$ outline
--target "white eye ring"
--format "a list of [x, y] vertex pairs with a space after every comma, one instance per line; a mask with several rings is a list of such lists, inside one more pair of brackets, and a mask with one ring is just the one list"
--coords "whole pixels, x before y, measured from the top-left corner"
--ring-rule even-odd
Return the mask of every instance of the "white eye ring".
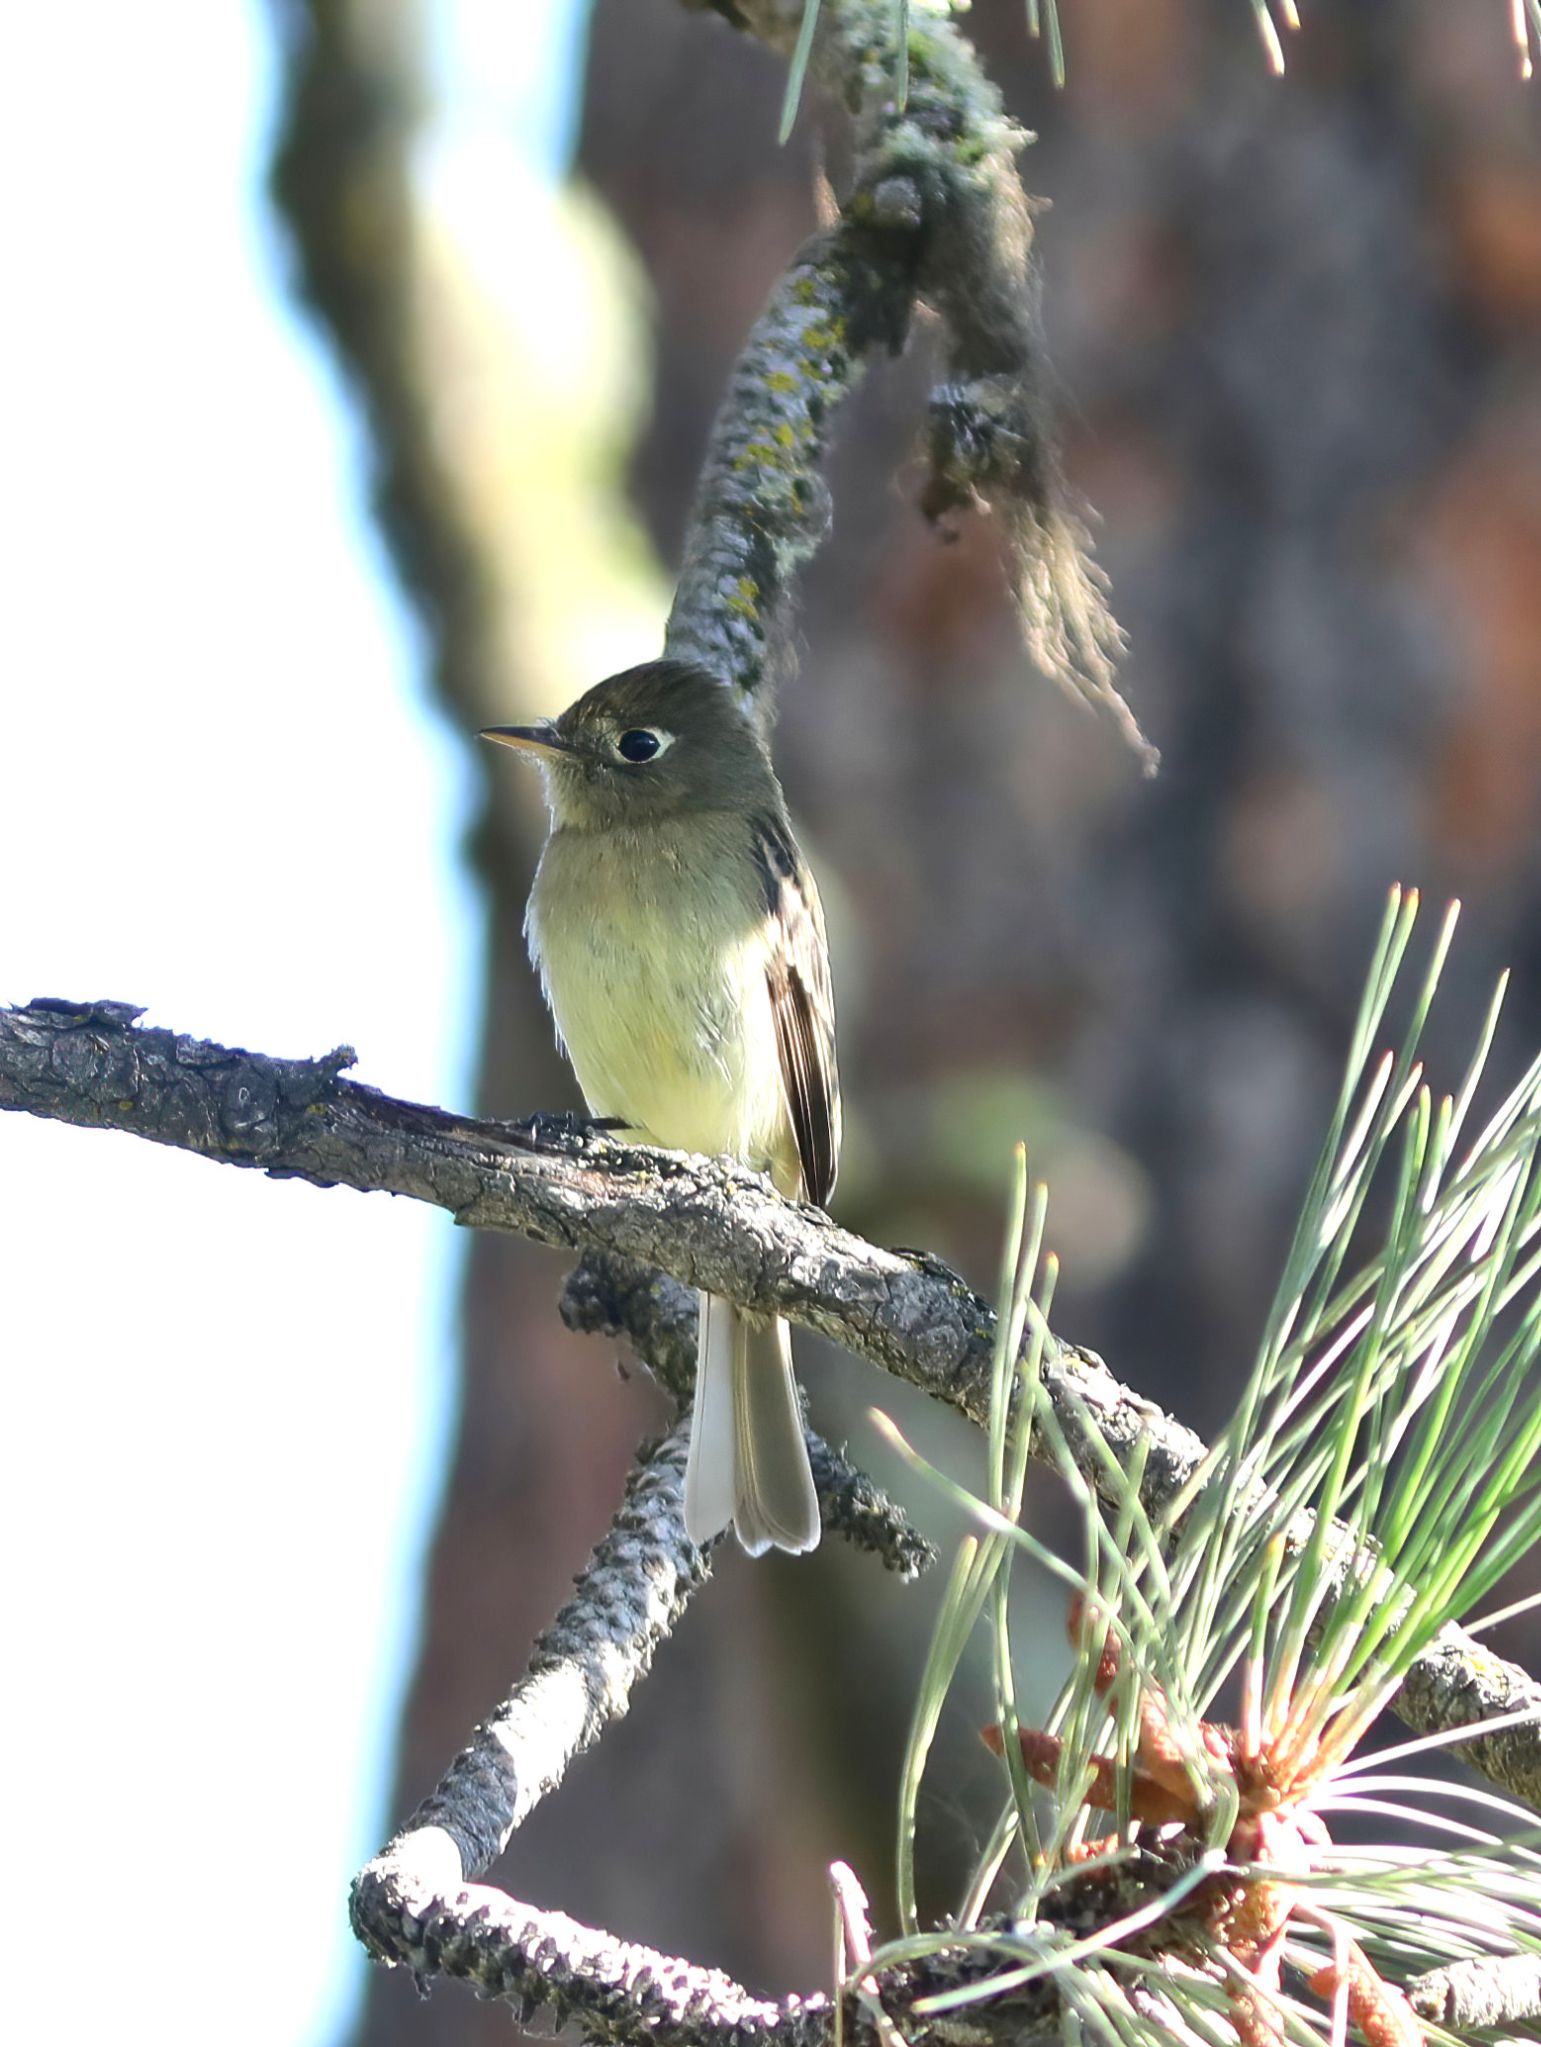
[[[648, 764], [660, 758], [673, 742], [674, 735], [659, 728], [637, 726], [625, 729], [612, 738], [611, 747], [616, 759], [626, 766], [639, 766]], [[628, 750], [628, 742], [633, 742], [632, 749]]]

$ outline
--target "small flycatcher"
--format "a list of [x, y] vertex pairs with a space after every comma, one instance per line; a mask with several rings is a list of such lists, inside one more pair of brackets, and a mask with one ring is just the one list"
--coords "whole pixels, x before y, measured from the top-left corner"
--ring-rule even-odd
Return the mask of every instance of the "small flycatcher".
[[[525, 930], [556, 1025], [592, 1114], [617, 1119], [659, 1145], [731, 1157], [769, 1174], [782, 1193], [826, 1204], [835, 1182], [841, 1125], [832, 999], [823, 916], [816, 887], [798, 849], [768, 752], [724, 685], [691, 666], [658, 660], [600, 682], [552, 723], [487, 730], [482, 736], [529, 752], [542, 765], [551, 823], [529, 903]], [[753, 1318], [704, 1292], [700, 1297], [698, 1368], [685, 1489], [686, 1529], [701, 1544], [731, 1524], [747, 1552], [812, 1550], [821, 1528], [784, 1321]]]

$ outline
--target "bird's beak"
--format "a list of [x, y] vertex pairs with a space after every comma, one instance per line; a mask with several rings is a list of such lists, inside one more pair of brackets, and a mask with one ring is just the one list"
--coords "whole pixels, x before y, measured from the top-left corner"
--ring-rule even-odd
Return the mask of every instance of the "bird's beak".
[[479, 736], [493, 742], [517, 748], [534, 756], [555, 758], [575, 755], [580, 751], [574, 744], [560, 735], [553, 726], [546, 724], [527, 727], [499, 727], [482, 729]]

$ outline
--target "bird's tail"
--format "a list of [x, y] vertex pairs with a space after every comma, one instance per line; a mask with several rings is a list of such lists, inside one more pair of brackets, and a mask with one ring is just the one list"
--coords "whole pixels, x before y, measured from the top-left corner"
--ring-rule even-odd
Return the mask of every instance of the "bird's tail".
[[800, 1554], [818, 1546], [820, 1521], [785, 1322], [750, 1320], [722, 1299], [700, 1294], [697, 1382], [685, 1482], [685, 1523], [692, 1541], [703, 1544], [731, 1523], [744, 1550], [757, 1557], [772, 1546]]

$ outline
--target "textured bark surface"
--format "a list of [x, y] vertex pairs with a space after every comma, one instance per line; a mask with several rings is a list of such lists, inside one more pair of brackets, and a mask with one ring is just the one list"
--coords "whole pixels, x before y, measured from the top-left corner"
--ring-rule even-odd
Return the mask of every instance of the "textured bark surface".
[[[957, 1274], [930, 1255], [879, 1248], [834, 1225], [822, 1210], [782, 1198], [765, 1178], [726, 1162], [615, 1142], [565, 1118], [492, 1126], [397, 1100], [339, 1077], [347, 1049], [318, 1060], [281, 1060], [137, 1026], [132, 1005], [51, 1000], [0, 1012], [0, 1106], [91, 1127], [124, 1130], [216, 1159], [326, 1186], [402, 1194], [447, 1208], [462, 1225], [507, 1231], [588, 1254], [566, 1296], [569, 1320], [586, 1321], [603, 1289], [605, 1319], [629, 1324], [639, 1355], [677, 1372], [681, 1302], [666, 1288], [643, 1283], [650, 1270], [817, 1331], [980, 1426], [988, 1420], [995, 1313]], [[1041, 1386], [1083, 1476], [1095, 1485], [1108, 1450], [1124, 1470], [1140, 1458], [1141, 1496], [1153, 1518], [1177, 1499], [1206, 1455], [1201, 1439], [1114, 1378], [1096, 1355], [1050, 1338], [1041, 1367]], [[1453, 1626], [1414, 1664], [1394, 1706], [1417, 1732], [1437, 1732], [1524, 1711], [1532, 1720], [1465, 1745], [1462, 1754], [1503, 1788], [1541, 1805], [1541, 1685]], [[635, 1517], [660, 1528], [666, 1479], [680, 1475], [668, 1453], [644, 1469], [610, 1539], [617, 1552], [599, 1575], [621, 1600], [620, 1627], [632, 1649], [619, 1709], [585, 1701], [553, 1739], [568, 1745], [558, 1765], [531, 1741], [522, 1763], [539, 1788], [533, 1797], [517, 1786], [495, 1842], [476, 1824], [466, 1864], [478, 1874], [606, 1720], [617, 1716], [684, 1605], [671, 1594], [642, 1628], [625, 1602], [652, 1608], [657, 1573], [626, 1546]], [[569, 1661], [585, 1617], [571, 1604], [538, 1645], [526, 1684], [538, 1689], [552, 1641]], [[882, 1553], [866, 1518], [886, 1505], [857, 1479], [858, 1506], [842, 1531]], [[662, 1568], [694, 1587], [694, 1572], [678, 1529], [663, 1536]], [[1323, 1567], [1339, 1583], [1354, 1555], [1346, 1539]], [[915, 1562], [902, 1525], [889, 1524], [886, 1547]], [[845, 1510], [846, 1472], [837, 1458], [830, 1493]], [[1303, 1543], [1311, 1518], [1298, 1515], [1288, 1539]], [[612, 1605], [594, 1621], [601, 1634], [617, 1619]]]
[[[783, 1199], [767, 1179], [733, 1163], [612, 1141], [567, 1118], [542, 1118], [532, 1125], [480, 1123], [351, 1083], [337, 1071], [353, 1057], [346, 1047], [319, 1060], [280, 1060], [136, 1025], [132, 1005], [46, 1000], [0, 1013], [0, 1105], [88, 1127], [124, 1130], [218, 1160], [328, 1187], [403, 1194], [447, 1209], [463, 1226], [509, 1231], [568, 1250], [594, 1249], [822, 1332], [980, 1424], [988, 1415], [995, 1313], [956, 1273], [924, 1254], [886, 1250], [844, 1232], [816, 1207]], [[1121, 1455], [1141, 1435], [1151, 1436], [1146, 1489], [1156, 1505], [1180, 1488], [1203, 1453], [1198, 1440], [1113, 1381], [1098, 1359], [1063, 1346], [1046, 1367], [1050, 1382], [1065, 1372]], [[677, 1302], [661, 1303], [666, 1327], [679, 1319]], [[1068, 1406], [1062, 1420], [1075, 1439], [1075, 1411]]]
[[[1111, 720], [1149, 772], [1157, 759], [1111, 679], [1123, 638], [1105, 605], [1105, 579], [1089, 560], [1089, 533], [1064, 487], [1049, 407], [1030, 208], [1015, 169], [1026, 138], [961, 32], [940, 13], [911, 20], [903, 107], [895, 101], [896, 17], [890, 0], [849, 0], [820, 12], [808, 73], [851, 117], [853, 165], [834, 225], [798, 251], [736, 360], [695, 493], [665, 651], [715, 669], [746, 692], [767, 724], [774, 707], [759, 700], [779, 635], [784, 640], [793, 578], [827, 536], [831, 499], [821, 472], [837, 408], [853, 393], [874, 354], [901, 355], [919, 303], [940, 322], [940, 381], [930, 397], [921, 507], [939, 529], [964, 509], [989, 513], [1003, 540], [1025, 640], [1042, 670]], [[807, 19], [802, 0], [732, 0], [717, 11], [789, 60]]]
[[1408, 1987], [1416, 2012], [1460, 2033], [1532, 2021], [1541, 2015], [1541, 1958], [1529, 1955], [1477, 1958], [1428, 1973]]

